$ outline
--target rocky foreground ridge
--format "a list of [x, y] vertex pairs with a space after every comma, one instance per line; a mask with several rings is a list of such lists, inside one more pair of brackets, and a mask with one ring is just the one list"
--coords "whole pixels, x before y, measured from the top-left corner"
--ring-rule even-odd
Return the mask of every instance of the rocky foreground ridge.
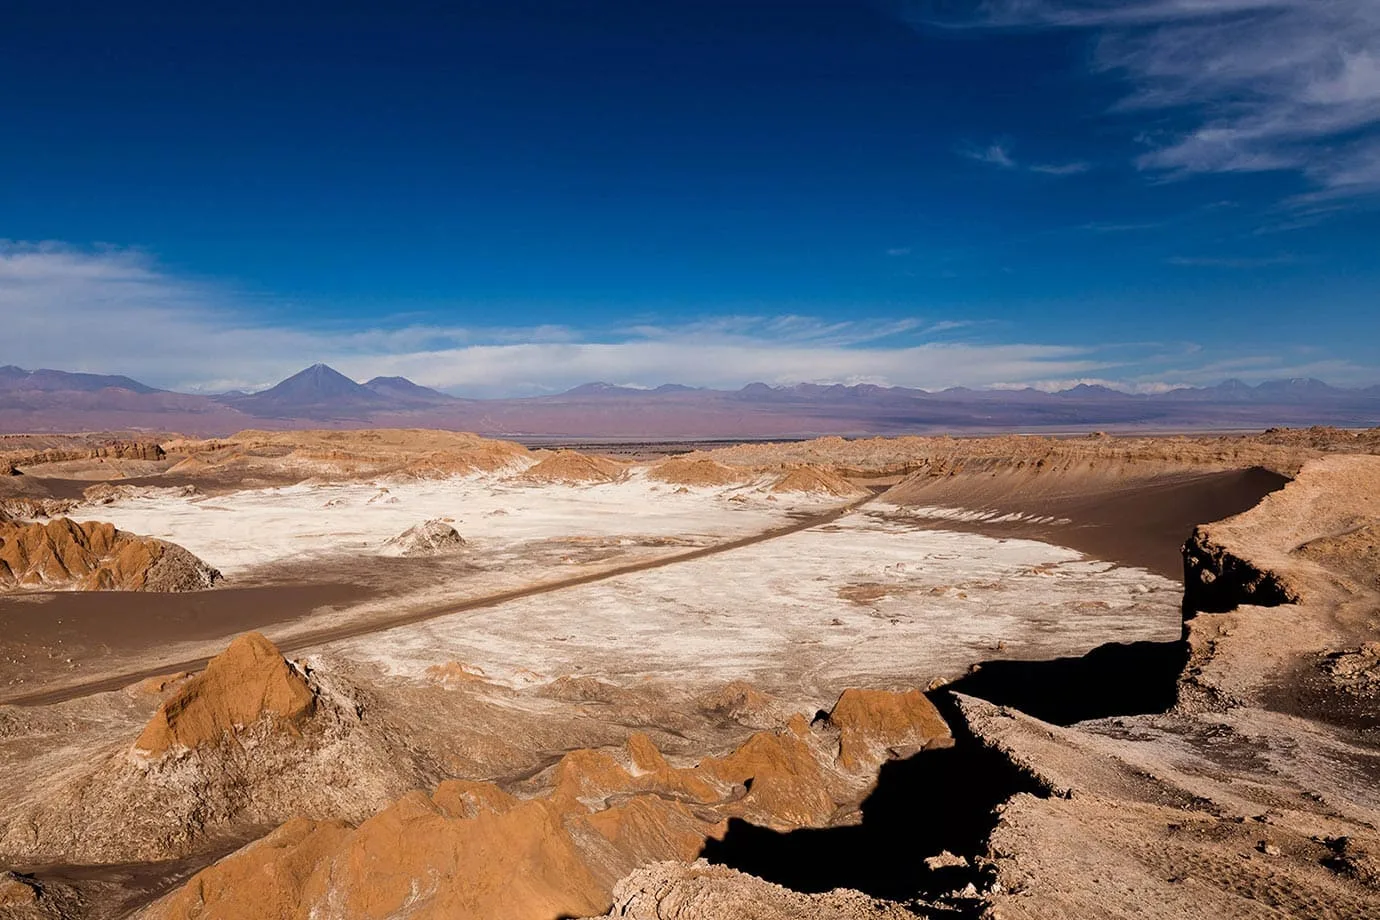
[[[289, 662], [260, 634], [240, 636], [199, 675], [171, 675], [130, 691], [162, 700], [136, 739], [113, 744], [94, 765], [69, 768], [55, 779], [36, 782], [32, 795], [0, 812], [0, 862], [31, 865], [66, 860], [97, 864], [173, 859], [198, 853], [242, 829], [283, 822], [276, 830], [216, 863], [146, 910], [143, 917], [557, 917], [600, 913], [610, 908], [616, 883], [642, 865], [693, 861], [708, 841], [723, 838], [735, 820], [785, 831], [848, 820], [888, 759], [953, 745], [947, 724], [920, 691], [851, 690], [812, 721], [797, 713], [784, 727], [754, 733], [732, 750], [691, 763], [668, 760], [648, 735], [633, 731], [620, 746], [571, 750], [529, 780], [501, 784], [435, 776], [449, 772], [413, 745], [385, 711], [376, 712], [368, 691], [301, 663]], [[730, 688], [708, 704], [729, 713], [766, 702], [748, 687]], [[586, 696], [598, 689], [568, 682], [555, 692]], [[843, 899], [848, 903], [872, 903], [860, 895]]]
[[[1114, 668], [1127, 678], [1174, 682], [1175, 702], [1165, 713], [1128, 708], [1129, 699], [1085, 706], [1083, 714], [1104, 716], [1066, 727], [973, 697], [959, 698], [965, 724], [975, 737], [1036, 777], [1048, 795], [1017, 794], [1007, 802], [987, 846], [997, 880], [987, 900], [992, 917], [1277, 917], [1360, 918], [1380, 915], [1380, 671], [1366, 665], [1380, 624], [1380, 593], [1354, 577], [1351, 559], [1336, 555], [1314, 562], [1310, 547], [1373, 528], [1380, 519], [1380, 456], [1347, 456], [1309, 461], [1291, 484], [1240, 516], [1200, 528], [1186, 548], [1186, 662], [1123, 650]], [[1052, 706], [1046, 718], [1064, 722]]]

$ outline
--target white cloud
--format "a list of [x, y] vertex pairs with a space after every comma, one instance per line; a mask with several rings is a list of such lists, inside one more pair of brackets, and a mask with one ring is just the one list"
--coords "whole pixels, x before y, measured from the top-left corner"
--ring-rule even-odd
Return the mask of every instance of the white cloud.
[[1100, 346], [959, 340], [953, 334], [985, 325], [969, 321], [914, 318], [831, 321], [799, 315], [717, 317], [671, 325], [651, 323], [608, 330], [580, 330], [558, 325], [526, 329], [415, 324], [393, 327], [315, 330], [284, 322], [247, 321], [246, 301], [228, 290], [175, 277], [140, 252], [114, 249], [83, 250], [56, 244], [0, 244], [0, 363], [128, 375], [159, 387], [204, 392], [265, 387], [309, 364], [323, 360], [359, 381], [377, 375], [398, 375], [465, 395], [518, 395], [557, 391], [596, 379], [651, 387], [668, 382], [732, 388], [757, 379], [771, 384], [868, 382], [934, 388], [1077, 379], [1123, 379], [1139, 386], [1158, 346]]
[[1016, 164], [1004, 145], [998, 143], [994, 143], [984, 148], [966, 148], [960, 151], [962, 155], [977, 162], [995, 166], [1005, 169], [1015, 168]]
[[1031, 172], [1054, 176], [1068, 176], [1077, 175], [1087, 172], [1092, 168], [1092, 164], [1085, 161], [1075, 161], [1063, 163], [1048, 163], [1024, 165], [1016, 159], [1006, 144], [995, 142], [985, 147], [962, 146], [958, 151], [960, 155], [977, 162], [1008, 170], [1021, 169]]
[[966, 24], [1008, 28], [1075, 28], [1095, 31], [1094, 68], [1126, 78], [1133, 88], [1119, 108], [1187, 111], [1194, 123], [1185, 131], [1150, 138], [1152, 148], [1137, 160], [1141, 168], [1177, 175], [1212, 172], [1298, 171], [1318, 189], [1306, 199], [1364, 196], [1380, 192], [1380, 4], [1373, 0], [987, 0]]

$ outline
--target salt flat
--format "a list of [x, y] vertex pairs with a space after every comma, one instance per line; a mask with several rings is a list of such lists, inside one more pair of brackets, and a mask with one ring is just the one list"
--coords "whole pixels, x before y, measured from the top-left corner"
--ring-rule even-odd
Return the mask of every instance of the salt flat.
[[491, 475], [333, 483], [308, 482], [286, 487], [249, 490], [214, 496], [162, 494], [124, 498], [97, 508], [100, 517], [125, 530], [176, 542], [234, 579], [270, 563], [328, 555], [379, 556], [386, 541], [420, 522], [440, 518], [452, 523], [470, 545], [469, 554], [509, 553], [534, 541], [574, 537], [675, 539], [691, 545], [729, 540], [780, 525], [792, 510], [817, 510], [830, 504], [832, 499], [802, 495], [771, 497], [756, 484], [732, 489], [679, 488], [649, 480], [638, 470], [623, 481], [593, 485], [537, 484]]
[[399, 677], [420, 677], [428, 666], [456, 660], [481, 668], [490, 678], [516, 686], [568, 674], [598, 677], [625, 684], [652, 679], [690, 687], [743, 678], [773, 692], [814, 697], [857, 683], [913, 682], [959, 675], [975, 660], [1003, 657], [1041, 658], [1080, 654], [1102, 643], [1176, 639], [1180, 628], [1179, 585], [1143, 570], [1086, 559], [1076, 551], [1037, 542], [915, 528], [857, 511], [836, 523], [714, 556], [374, 634], [328, 646], [323, 653], [377, 665]]

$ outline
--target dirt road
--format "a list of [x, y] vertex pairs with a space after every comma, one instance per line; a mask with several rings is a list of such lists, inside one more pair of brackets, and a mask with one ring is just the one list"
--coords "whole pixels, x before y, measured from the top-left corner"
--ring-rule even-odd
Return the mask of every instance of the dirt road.
[[[449, 615], [493, 607], [519, 599], [556, 592], [630, 574], [692, 561], [732, 551], [787, 536], [830, 523], [872, 501], [880, 491], [875, 491], [844, 506], [801, 518], [791, 523], [742, 538], [677, 554], [583, 575], [540, 583], [455, 603], [420, 609], [398, 616], [299, 633], [279, 644], [283, 652], [290, 653], [340, 640], [353, 638]], [[209, 660], [208, 656], [194, 659], [162, 663], [154, 667], [107, 676], [61, 687], [0, 699], [0, 705], [36, 706], [52, 704], [119, 689], [146, 678], [175, 672], [201, 670]]]

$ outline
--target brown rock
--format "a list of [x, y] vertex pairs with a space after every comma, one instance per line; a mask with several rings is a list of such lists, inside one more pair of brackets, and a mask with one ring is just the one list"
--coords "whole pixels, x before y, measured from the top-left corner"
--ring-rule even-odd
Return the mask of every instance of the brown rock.
[[778, 493], [786, 493], [790, 492], [825, 495], [837, 497], [854, 497], [863, 495], [866, 491], [831, 471], [812, 466], [802, 466], [791, 470], [779, 479], [772, 487], [772, 491]]
[[37, 885], [32, 879], [12, 872], [0, 872], [0, 908], [14, 908], [35, 905], [39, 902], [40, 890]]
[[771, 702], [767, 696], [747, 682], [739, 680], [730, 682], [699, 697], [698, 702], [701, 708], [709, 713], [735, 719], [761, 712], [769, 707]]
[[306, 918], [306, 912], [293, 910], [293, 905], [301, 904], [319, 864], [342, 847], [353, 831], [348, 825], [337, 821], [314, 821], [304, 818], [295, 818], [228, 858], [199, 873], [155, 908], [152, 916], [172, 918], [247, 918], [251, 917]]
[[621, 464], [604, 458], [582, 454], [569, 450], [561, 450], [546, 456], [521, 474], [519, 478], [536, 482], [585, 483], [613, 482], [623, 476], [624, 468]]
[[835, 811], [835, 804], [829, 794], [824, 771], [805, 740], [790, 730], [780, 733], [758, 732], [726, 758], [709, 758], [700, 764], [702, 772], [727, 783], [751, 787], [736, 805], [732, 812], [776, 828], [824, 825]]
[[897, 693], [881, 690], [849, 689], [844, 691], [829, 714], [829, 722], [840, 730], [838, 763], [846, 770], [855, 771], [872, 766], [886, 757], [886, 750], [952, 745], [953, 740], [949, 728], [932, 703], [918, 689]]
[[648, 471], [649, 478], [666, 483], [684, 486], [717, 487], [741, 484], [751, 478], [751, 472], [723, 465], [707, 458], [691, 458], [686, 457], [670, 459], [657, 464]]
[[78, 523], [66, 518], [57, 518], [44, 523], [0, 523], [0, 588], [25, 588], [170, 592], [210, 588], [221, 574], [176, 544], [122, 532], [109, 524], [93, 522]]
[[266, 717], [290, 725], [312, 714], [316, 698], [303, 677], [286, 662], [275, 645], [260, 634], [251, 632], [237, 638], [198, 675], [162, 704], [134, 744], [135, 752], [154, 759], [177, 749], [192, 749], [234, 734]]
[[614, 905], [606, 917], [627, 920], [799, 920], [914, 920], [918, 916], [902, 906], [879, 901], [855, 891], [841, 889], [819, 894], [802, 894], [723, 866], [709, 865], [702, 861], [691, 864], [664, 862], [640, 868], [614, 886]]

